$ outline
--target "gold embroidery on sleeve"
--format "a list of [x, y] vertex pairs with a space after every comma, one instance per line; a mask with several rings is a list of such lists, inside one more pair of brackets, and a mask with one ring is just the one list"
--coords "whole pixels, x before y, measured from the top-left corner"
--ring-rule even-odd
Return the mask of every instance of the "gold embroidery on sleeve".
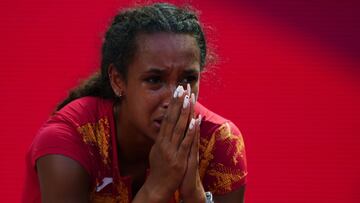
[[118, 203], [118, 201], [114, 197], [109, 195], [93, 194], [91, 197], [91, 198], [90, 202], [93, 203]]
[[229, 124], [225, 123], [216, 131], [214, 133], [218, 139], [222, 142], [225, 142], [226, 147], [227, 146], [225, 154], [228, 156], [232, 155], [232, 160], [234, 165], [236, 165], [238, 161], [237, 159], [240, 157], [243, 157], [244, 147], [244, 142], [241, 135], [235, 135], [231, 132], [231, 128]]
[[101, 118], [98, 122], [94, 123], [88, 123], [81, 126], [77, 128], [77, 131], [82, 135], [83, 141], [87, 144], [95, 145], [99, 150], [99, 152], [102, 158], [102, 160], [105, 165], [109, 163], [109, 144], [110, 130], [110, 126], [107, 118]]
[[[236, 168], [239, 161], [243, 158], [245, 151], [244, 143], [241, 135], [233, 134], [231, 127], [229, 123], [225, 123], [212, 133], [210, 140], [208, 141], [205, 139], [201, 141], [200, 147], [200, 151], [204, 153], [200, 163], [200, 174], [202, 179], [205, 174], [213, 179], [211, 185], [208, 185], [209, 190], [213, 192], [218, 194], [222, 194], [231, 191], [234, 183], [238, 182], [247, 175], [246, 170]], [[231, 160], [219, 159], [215, 159], [219, 162], [210, 161], [214, 159], [214, 154], [215, 150], [223, 150], [223, 156]]]
[[128, 203], [130, 202], [129, 197], [129, 193], [128, 188], [126, 184], [124, 182], [120, 181], [117, 186], [118, 196], [118, 201], [116, 202], [123, 203]]
[[180, 201], [180, 194], [179, 190], [176, 190], [174, 194], [174, 197], [175, 203], [179, 203]]
[[225, 167], [223, 164], [219, 163], [216, 164], [215, 163], [211, 170], [208, 171], [208, 174], [216, 178], [216, 182], [215, 180], [213, 184], [209, 186], [210, 191], [214, 192], [215, 193], [223, 193], [227, 192], [232, 191], [232, 185], [234, 182], [238, 182], [240, 180], [245, 176], [246, 176], [246, 172], [245, 172], [241, 170], [236, 170]]
[[215, 143], [215, 134], [212, 134], [212, 135], [209, 141], [208, 142], [205, 138], [201, 138], [200, 143], [200, 149], [203, 153], [202, 157], [200, 159], [199, 168], [199, 172], [201, 180], [202, 180], [205, 174], [207, 168], [210, 162], [214, 157], [213, 154], [212, 154]]

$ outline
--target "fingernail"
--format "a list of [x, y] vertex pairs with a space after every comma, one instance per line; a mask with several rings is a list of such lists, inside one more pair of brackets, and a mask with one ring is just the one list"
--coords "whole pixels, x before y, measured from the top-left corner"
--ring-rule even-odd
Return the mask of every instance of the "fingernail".
[[173, 98], [176, 98], [178, 95], [178, 88], [176, 88], [173, 94]]
[[195, 127], [195, 121], [197, 121], [193, 118], [192, 118], [189, 124], [189, 130], [193, 129], [194, 125]]
[[183, 108], [186, 108], [189, 104], [189, 97], [190, 96], [186, 95], [183, 102]]
[[201, 114], [199, 114], [197, 119], [196, 120], [198, 125], [200, 126], [202, 119], [202, 118]]
[[179, 97], [181, 97], [184, 92], [184, 91], [183, 87], [179, 85], [174, 92], [173, 96], [174, 98]]
[[187, 90], [189, 96], [191, 93], [191, 87], [189, 83], [187, 83]]
[[184, 91], [184, 90], [183, 86], [179, 86], [178, 95], [178, 97], [181, 97], [183, 95]]
[[195, 94], [193, 93], [192, 92], [191, 97], [192, 104], [195, 104], [196, 100], [195, 99]]

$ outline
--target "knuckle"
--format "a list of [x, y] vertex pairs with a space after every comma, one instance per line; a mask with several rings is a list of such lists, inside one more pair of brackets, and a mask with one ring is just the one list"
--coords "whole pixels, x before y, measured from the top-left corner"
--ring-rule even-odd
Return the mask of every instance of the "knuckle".
[[168, 156], [169, 156], [170, 153], [168, 149], [167, 151], [166, 148], [167, 144], [163, 142], [164, 143], [161, 143], [158, 147], [158, 151], [161, 155], [165, 157]]
[[182, 165], [183, 164], [179, 163], [179, 161], [174, 161], [173, 163], [172, 161], [171, 168], [177, 171], [181, 170], [182, 169]]
[[184, 140], [181, 144], [181, 146], [180, 147], [185, 150], [186, 148], [187, 150], [190, 146], [190, 142], [187, 142], [187, 140]]
[[170, 153], [165, 153], [164, 156], [165, 161], [169, 163], [173, 162], [172, 161], [172, 157]]

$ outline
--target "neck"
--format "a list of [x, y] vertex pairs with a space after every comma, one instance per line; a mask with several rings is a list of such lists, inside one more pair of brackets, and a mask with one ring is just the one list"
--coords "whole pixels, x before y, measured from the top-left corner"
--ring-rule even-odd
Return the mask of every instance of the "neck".
[[123, 163], [133, 164], [142, 163], [148, 163], [149, 154], [154, 141], [145, 135], [137, 130], [135, 126], [129, 121], [125, 111], [121, 109], [120, 103], [116, 103], [114, 106], [114, 113], [116, 130], [116, 134], [118, 150], [118, 156], [119, 160]]

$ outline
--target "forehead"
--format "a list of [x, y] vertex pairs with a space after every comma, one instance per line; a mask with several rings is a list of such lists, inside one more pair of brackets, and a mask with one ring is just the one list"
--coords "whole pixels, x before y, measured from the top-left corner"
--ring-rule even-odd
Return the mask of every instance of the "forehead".
[[136, 36], [137, 47], [139, 51], [150, 51], [154, 50], [158, 51], [161, 49], [167, 48], [179, 50], [183, 50], [187, 49], [198, 48], [197, 45], [196, 41], [193, 35], [184, 33], [173, 33], [163, 32], [159, 32], [157, 33], [139, 33], [137, 37]]
[[190, 34], [181, 34], [160, 32], [160, 33], [147, 34], [143, 33], [139, 34], [136, 38], [136, 52], [134, 58], [134, 62], [140, 61], [144, 63], [155, 63], [159, 65], [166, 66], [175, 66], [188, 65], [191, 63], [200, 63], [200, 51], [197, 44], [196, 39]]

